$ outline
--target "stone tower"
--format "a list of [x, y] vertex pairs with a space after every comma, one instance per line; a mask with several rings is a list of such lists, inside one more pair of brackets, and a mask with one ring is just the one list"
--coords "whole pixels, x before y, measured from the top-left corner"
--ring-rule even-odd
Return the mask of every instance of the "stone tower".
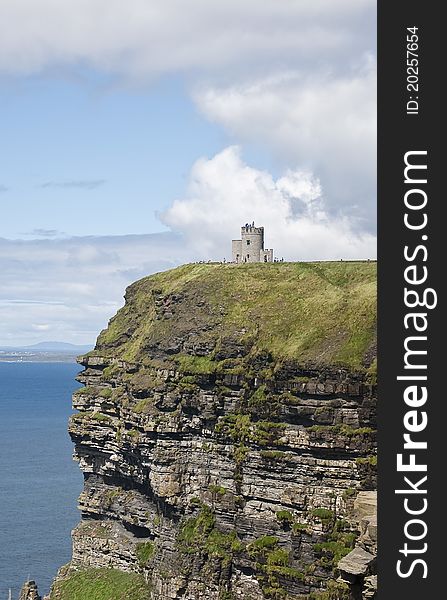
[[264, 249], [264, 227], [256, 227], [254, 223], [241, 226], [241, 239], [237, 240], [232, 240], [232, 262], [237, 263], [244, 263], [273, 262], [273, 249]]

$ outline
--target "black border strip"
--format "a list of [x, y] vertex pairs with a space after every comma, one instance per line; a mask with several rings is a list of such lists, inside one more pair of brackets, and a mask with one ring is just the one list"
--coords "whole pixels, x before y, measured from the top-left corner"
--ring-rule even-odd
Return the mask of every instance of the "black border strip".
[[[442, 242], [446, 239], [443, 215], [447, 199], [443, 186], [445, 150], [441, 146], [441, 138], [445, 123], [441, 88], [445, 85], [445, 69], [441, 69], [445, 51], [446, 27], [441, 17], [442, 3], [407, 0], [378, 0], [378, 241], [379, 327], [378, 336], [379, 430], [378, 599], [435, 600], [445, 595], [444, 541], [447, 535], [447, 512], [444, 492], [447, 433], [447, 401], [443, 373], [447, 369], [443, 339], [447, 334], [442, 306], [444, 297], [442, 290], [447, 254]], [[422, 299], [424, 289], [431, 288], [437, 293], [437, 308], [405, 306], [404, 287], [416, 291]], [[403, 449], [405, 426], [422, 429], [411, 433], [411, 439], [427, 444], [427, 449]], [[417, 465], [427, 465], [427, 471], [397, 471], [397, 454], [402, 454], [402, 463], [409, 464], [413, 453]], [[419, 490], [426, 489], [427, 493], [395, 494], [396, 489], [411, 489], [404, 479], [406, 475]], [[427, 205], [417, 210], [405, 208], [405, 194], [410, 190], [423, 190], [408, 194], [407, 202], [417, 204], [427, 195]], [[408, 366], [417, 364], [419, 368], [405, 368], [405, 339], [410, 348], [428, 352], [407, 357]], [[426, 165], [427, 169], [409, 169], [405, 183], [405, 154], [414, 151], [427, 153], [406, 155], [411, 164]], [[415, 321], [422, 328], [425, 319], [409, 317], [405, 328], [405, 314], [426, 313], [426, 331], [415, 331]], [[417, 46], [407, 46], [407, 35], [413, 35], [409, 28], [417, 26]], [[405, 212], [410, 223], [420, 227], [425, 213], [428, 225], [420, 229], [411, 229], [404, 224]], [[411, 285], [404, 279], [407, 267], [407, 279], [420, 278], [427, 271], [427, 281]], [[426, 376], [427, 380], [397, 380], [398, 376]], [[408, 394], [406, 403], [404, 395], [408, 386], [415, 386], [416, 396]], [[408, 510], [420, 511], [426, 503], [427, 509], [419, 514], [409, 515]], [[417, 73], [407, 70], [417, 58]], [[426, 305], [434, 302], [434, 293], [428, 293]], [[423, 387], [427, 388], [427, 401], [417, 400], [423, 396]], [[409, 336], [426, 336], [427, 340], [418, 339], [408, 340]], [[407, 303], [411, 304], [414, 295], [407, 295]], [[427, 426], [423, 428], [424, 414], [428, 417]], [[406, 533], [421, 540], [413, 540], [406, 537]], [[405, 542], [412, 553], [405, 553]], [[416, 89], [406, 87], [417, 82]]]

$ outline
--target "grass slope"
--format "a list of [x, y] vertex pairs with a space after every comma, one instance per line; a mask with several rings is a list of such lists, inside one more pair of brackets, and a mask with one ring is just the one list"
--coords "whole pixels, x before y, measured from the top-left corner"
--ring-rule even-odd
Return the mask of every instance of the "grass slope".
[[[100, 334], [95, 354], [111, 354], [130, 360], [143, 360], [147, 349], [165, 345], [177, 339], [194, 339], [195, 343], [207, 343], [217, 349], [231, 340], [249, 347], [251, 354], [268, 351], [276, 361], [291, 359], [304, 363], [345, 365], [354, 368], [365, 366], [365, 358], [373, 353], [376, 331], [376, 262], [324, 262], [320, 263], [280, 263], [235, 265], [229, 264], [191, 264], [147, 277], [131, 285], [126, 292], [126, 304], [109, 323], [109, 327]], [[160, 316], [159, 303], [164, 302], [170, 312], [169, 317]]]
[[151, 596], [149, 588], [145, 582], [143, 577], [134, 573], [127, 573], [112, 569], [87, 569], [73, 574], [66, 579], [57, 583], [51, 595], [51, 600], [150, 600]]

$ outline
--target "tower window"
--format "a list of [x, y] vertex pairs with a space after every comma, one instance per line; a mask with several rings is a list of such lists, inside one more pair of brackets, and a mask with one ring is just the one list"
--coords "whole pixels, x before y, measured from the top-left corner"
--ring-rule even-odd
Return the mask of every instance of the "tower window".
[[249, 239], [246, 241], [248, 247], [249, 244], [250, 246], [250, 240]]

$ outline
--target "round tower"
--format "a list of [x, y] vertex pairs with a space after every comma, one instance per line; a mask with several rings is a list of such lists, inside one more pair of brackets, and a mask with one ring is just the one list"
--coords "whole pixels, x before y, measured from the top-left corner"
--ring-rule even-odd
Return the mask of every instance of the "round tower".
[[254, 222], [251, 224], [247, 224], [241, 227], [241, 257], [240, 262], [247, 262], [251, 263], [256, 262], [260, 262], [261, 258], [261, 254], [264, 249], [264, 227], [255, 227]]

